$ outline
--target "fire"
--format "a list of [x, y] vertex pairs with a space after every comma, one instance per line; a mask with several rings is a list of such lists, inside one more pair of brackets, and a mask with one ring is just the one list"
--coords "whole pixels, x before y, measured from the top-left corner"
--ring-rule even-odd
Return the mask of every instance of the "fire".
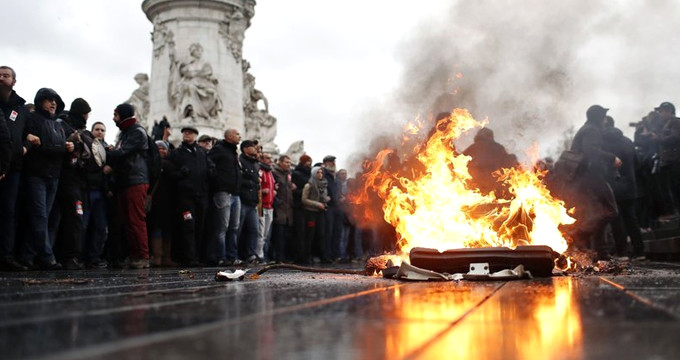
[[[349, 198], [355, 204], [369, 204], [377, 198], [381, 199], [383, 218], [395, 228], [398, 236], [398, 249], [406, 253], [414, 247], [426, 247], [441, 250], [468, 247], [486, 247], [505, 246], [513, 248], [519, 245], [545, 245], [562, 254], [567, 248], [567, 242], [560, 230], [560, 226], [574, 223], [562, 201], [553, 197], [542, 181], [546, 173], [532, 169], [506, 168], [496, 173], [497, 180], [503, 184], [504, 194], [483, 193], [474, 186], [468, 167], [471, 157], [457, 153], [454, 143], [460, 136], [475, 128], [483, 127], [486, 123], [475, 120], [466, 109], [455, 109], [448, 118], [441, 119], [436, 125], [436, 129], [423, 145], [416, 146], [414, 150], [415, 158], [406, 161], [408, 169], [390, 166], [390, 156], [397, 156], [391, 148], [381, 151], [373, 161], [364, 164], [365, 172], [362, 177], [363, 189]], [[363, 218], [371, 218], [367, 210], [371, 206], [358, 206], [364, 211]]]

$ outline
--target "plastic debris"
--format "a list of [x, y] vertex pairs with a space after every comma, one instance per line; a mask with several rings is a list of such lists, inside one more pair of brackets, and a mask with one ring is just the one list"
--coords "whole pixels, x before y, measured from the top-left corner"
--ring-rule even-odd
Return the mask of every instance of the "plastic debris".
[[224, 271], [220, 271], [216, 273], [215, 278], [216, 281], [232, 281], [236, 280], [241, 281], [244, 279], [246, 273], [247, 273], [248, 269], [242, 270], [244, 269], [238, 269], [233, 272], [229, 270]]

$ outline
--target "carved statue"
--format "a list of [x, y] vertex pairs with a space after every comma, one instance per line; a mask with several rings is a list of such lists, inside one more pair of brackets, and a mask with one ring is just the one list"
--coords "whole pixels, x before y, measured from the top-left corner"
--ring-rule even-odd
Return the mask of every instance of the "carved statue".
[[244, 82], [244, 112], [249, 113], [259, 111], [257, 104], [261, 99], [264, 103], [264, 110], [267, 114], [269, 112], [268, 107], [268, 101], [263, 92], [255, 88], [255, 77], [249, 73], [246, 72]]
[[149, 95], [149, 78], [147, 74], [143, 73], [139, 73], [135, 75], [134, 80], [138, 83], [139, 87], [135, 90], [133, 92], [130, 97], [130, 98], [125, 102], [134, 106], [136, 111], [136, 116], [139, 122], [143, 124], [146, 124], [150, 108]]
[[219, 33], [223, 38], [226, 41], [227, 47], [231, 52], [237, 62], [242, 61], [242, 49], [245, 31], [248, 27], [250, 25], [249, 20], [253, 15], [245, 16], [243, 10], [238, 8], [234, 8], [233, 12], [225, 14], [225, 19], [220, 25]]
[[201, 59], [203, 50], [201, 44], [195, 43], [189, 47], [190, 59], [183, 61], [177, 60], [175, 56], [174, 45], [169, 48], [171, 78], [168, 85], [168, 99], [170, 104], [177, 112], [177, 119], [184, 119], [190, 116], [193, 119], [216, 119], [222, 109], [222, 103], [218, 91], [218, 81], [213, 75], [212, 65]]
[[153, 24], [154, 28], [152, 34], [153, 51], [154, 57], [158, 58], [161, 54], [166, 45], [174, 46], [174, 33], [170, 30], [168, 30], [166, 26], [160, 22], [160, 18], [156, 17]]
[[290, 145], [288, 149], [285, 153], [285, 155], [288, 155], [294, 164], [298, 164], [299, 163], [299, 159], [304, 153], [305, 155], [304, 145], [304, 141], [302, 140], [298, 140]]

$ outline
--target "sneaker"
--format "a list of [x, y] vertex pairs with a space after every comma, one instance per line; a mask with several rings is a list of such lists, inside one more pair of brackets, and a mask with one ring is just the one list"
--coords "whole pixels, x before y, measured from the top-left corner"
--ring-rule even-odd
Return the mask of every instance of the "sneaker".
[[256, 265], [260, 263], [259, 258], [255, 255], [251, 255], [247, 260], [248, 264], [252, 265]]
[[26, 271], [30, 268], [28, 267], [23, 265], [18, 262], [12, 258], [6, 258], [0, 261], [0, 268], [1, 270], [10, 271]]
[[43, 270], [63, 270], [63, 265], [55, 261], [52, 262], [42, 262], [36, 263], [38, 269]]
[[149, 268], [149, 260], [147, 259], [136, 259], [138, 260], [134, 260], [130, 261], [129, 268], [134, 269], [140, 269]]
[[89, 269], [104, 269], [108, 268], [108, 264], [107, 262], [103, 260], [98, 260], [100, 261], [91, 262], [86, 265], [86, 268]]
[[64, 269], [67, 270], [81, 270], [84, 268], [82, 263], [81, 263], [75, 258], [70, 258], [62, 264]]

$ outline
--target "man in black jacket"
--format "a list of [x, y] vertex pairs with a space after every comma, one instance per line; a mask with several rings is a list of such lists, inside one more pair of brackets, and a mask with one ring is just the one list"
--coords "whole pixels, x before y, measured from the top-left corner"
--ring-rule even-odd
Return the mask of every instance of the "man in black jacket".
[[17, 262], [14, 257], [17, 224], [16, 220], [17, 202], [21, 177], [21, 168], [25, 151], [24, 143], [24, 129], [28, 112], [24, 107], [25, 101], [12, 89], [16, 83], [16, 72], [8, 66], [0, 66], [0, 111], [4, 114], [3, 119], [9, 131], [12, 153], [10, 162], [7, 168], [2, 164], [2, 173], [4, 177], [0, 182], [0, 230], [0, 269], [18, 271], [26, 270], [27, 268]]
[[223, 140], [218, 141], [209, 152], [208, 156], [215, 166], [214, 175], [211, 181], [211, 204], [214, 208], [215, 217], [213, 233], [209, 237], [210, 244], [207, 261], [216, 262], [220, 265], [237, 265], [241, 262], [238, 258], [237, 236], [239, 227], [241, 203], [239, 195], [241, 184], [241, 177], [240, 166], [237, 153], [237, 146], [241, 140], [241, 136], [238, 130], [232, 128], [225, 131]]
[[214, 166], [208, 158], [204, 149], [196, 144], [196, 139], [199, 131], [193, 127], [185, 127], [181, 129], [183, 140], [179, 146], [170, 153], [168, 160], [173, 163], [175, 169], [171, 177], [176, 181], [176, 196], [181, 232], [181, 249], [185, 257], [183, 260], [186, 266], [198, 266], [200, 258], [206, 256], [204, 236], [205, 215], [208, 207], [208, 181]]
[[250, 263], [255, 264], [261, 261], [257, 255], [257, 248], [259, 220], [257, 207], [259, 199], [260, 184], [259, 179], [258, 142], [253, 140], [245, 140], [240, 145], [242, 154], [239, 157], [241, 168], [241, 175], [242, 181], [239, 195], [241, 200], [241, 209], [239, 233], [239, 237], [242, 244], [246, 251], [247, 261]]
[[60, 97], [54, 90], [47, 88], [41, 88], [36, 94], [35, 98], [36, 110], [28, 117], [25, 129], [27, 150], [24, 165], [24, 182], [26, 187], [27, 199], [26, 204], [31, 238], [29, 242], [32, 246], [27, 246], [23, 255], [23, 259], [28, 266], [36, 265], [43, 269], [53, 270], [62, 268], [61, 264], [56, 262], [48, 232], [48, 217], [53, 206], [61, 173], [62, 160], [66, 152], [72, 152], [74, 148], [73, 143], [67, 141], [63, 128], [56, 120], [57, 115], [63, 111], [64, 104]]
[[584, 170], [580, 177], [575, 182], [577, 199], [573, 199], [576, 206], [577, 230], [575, 236], [576, 245], [590, 247], [591, 238], [593, 243], [592, 247], [596, 250], [599, 259], [604, 260], [609, 258], [605, 245], [605, 225], [619, 214], [612, 191], [605, 179], [606, 172], [609, 167], [619, 168], [622, 164], [621, 160], [613, 154], [602, 149], [602, 130], [608, 109], [598, 105], [593, 105], [587, 111], [587, 122], [579, 129], [574, 137], [571, 148], [572, 151], [583, 154], [584, 160]]
[[120, 131], [115, 147], [107, 147], [107, 159], [113, 170], [113, 179], [119, 202], [121, 222], [129, 244], [130, 252], [130, 268], [149, 268], [149, 257], [148, 238], [146, 224], [145, 202], [149, 184], [149, 178], [147, 161], [148, 155], [148, 135], [142, 126], [138, 124], [134, 114], [134, 109], [133, 105], [122, 103], [115, 108], [113, 119]]
[[91, 109], [89, 105], [83, 98], [77, 98], [72, 103], [65, 121], [58, 120], [65, 132], [66, 139], [74, 143], [74, 151], [63, 157], [61, 175], [54, 205], [50, 214], [50, 237], [53, 244], [59, 240], [63, 253], [62, 266], [68, 270], [80, 270], [84, 266], [79, 262], [82, 248], [83, 216], [87, 201], [87, 171], [86, 166], [87, 162], [92, 156], [91, 148], [87, 148], [82, 138]]
[[611, 222], [612, 231], [615, 242], [616, 255], [623, 258], [628, 256], [627, 251], [627, 236], [631, 238], [634, 259], [639, 260], [644, 259], [644, 248], [636, 212], [637, 186], [635, 174], [636, 162], [635, 146], [631, 140], [623, 135], [622, 131], [614, 126], [613, 118], [608, 115], [603, 134], [603, 149], [613, 154], [622, 160], [622, 165], [618, 169], [612, 166], [607, 169], [607, 180], [613, 191], [619, 213], [615, 220]]

